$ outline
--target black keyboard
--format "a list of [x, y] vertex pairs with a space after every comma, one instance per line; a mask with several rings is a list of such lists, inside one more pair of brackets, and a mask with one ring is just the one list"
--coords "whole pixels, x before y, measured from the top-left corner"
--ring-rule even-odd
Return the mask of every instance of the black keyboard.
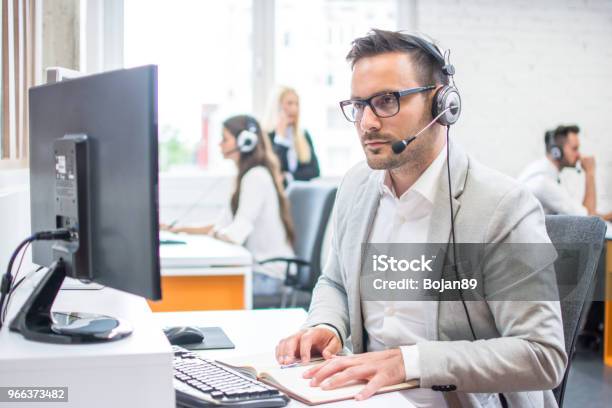
[[176, 395], [176, 406], [183, 408], [215, 407], [247, 407], [251, 408], [276, 407], [284, 407], [289, 402], [289, 398], [274, 388], [228, 367], [211, 360], [199, 358], [196, 354], [178, 346], [173, 346], [174, 356], [173, 364], [174, 370], [174, 383]]

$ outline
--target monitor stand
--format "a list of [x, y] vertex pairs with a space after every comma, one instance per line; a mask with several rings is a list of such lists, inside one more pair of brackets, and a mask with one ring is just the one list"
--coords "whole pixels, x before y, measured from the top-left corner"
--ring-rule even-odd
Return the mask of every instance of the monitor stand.
[[61, 258], [51, 266], [40, 281], [10, 324], [10, 331], [20, 332], [27, 339], [40, 342], [64, 344], [95, 343], [118, 340], [131, 334], [132, 328], [124, 321], [108, 316], [75, 312], [51, 312], [51, 308], [66, 276], [66, 264]]

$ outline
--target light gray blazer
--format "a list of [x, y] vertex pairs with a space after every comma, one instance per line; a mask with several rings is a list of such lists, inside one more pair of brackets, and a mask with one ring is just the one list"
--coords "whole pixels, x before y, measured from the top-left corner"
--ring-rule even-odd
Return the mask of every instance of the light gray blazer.
[[[567, 362], [559, 302], [547, 300], [532, 301], [487, 300], [465, 302], [478, 340], [474, 342], [460, 301], [426, 301], [427, 315], [433, 317], [426, 322], [427, 341], [418, 343], [421, 373], [420, 386], [426, 388], [441, 385], [455, 385], [457, 391], [444, 393], [450, 407], [500, 407], [498, 393], [503, 393], [511, 407], [557, 407], [551, 390], [562, 380]], [[362, 244], [367, 241], [380, 199], [378, 185], [381, 170], [373, 170], [361, 162], [347, 173], [338, 190], [332, 222], [333, 232], [328, 261], [314, 291], [308, 318], [304, 328], [327, 322], [338, 329], [344, 344], [357, 354], [365, 351], [367, 341], [362, 319], [359, 278], [362, 267]], [[455, 143], [450, 143], [450, 160], [456, 240], [460, 243], [550, 243], [545, 227], [544, 214], [533, 195], [513, 179], [486, 167], [473, 160]], [[446, 165], [437, 184], [437, 190], [428, 238], [429, 243], [449, 243], [451, 226]], [[509, 258], [482, 272], [485, 279], [507, 278], [517, 261]], [[550, 284], [556, 290], [552, 260], [547, 262], [537, 275], [543, 284]]]

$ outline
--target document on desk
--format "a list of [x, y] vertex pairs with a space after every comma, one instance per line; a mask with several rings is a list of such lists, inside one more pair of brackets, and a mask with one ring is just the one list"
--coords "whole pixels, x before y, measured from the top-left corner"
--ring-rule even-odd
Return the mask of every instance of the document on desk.
[[[310, 386], [310, 379], [303, 378], [302, 374], [311, 367], [322, 362], [318, 361], [309, 364], [286, 368], [280, 368], [273, 353], [267, 353], [247, 357], [227, 359], [219, 362], [247, 373], [268, 384], [284, 392], [291, 397], [308, 405], [316, 405], [352, 399], [363, 388], [365, 383], [358, 382], [333, 390], [324, 390], [319, 387]], [[414, 388], [418, 386], [416, 380], [382, 388], [377, 394]]]

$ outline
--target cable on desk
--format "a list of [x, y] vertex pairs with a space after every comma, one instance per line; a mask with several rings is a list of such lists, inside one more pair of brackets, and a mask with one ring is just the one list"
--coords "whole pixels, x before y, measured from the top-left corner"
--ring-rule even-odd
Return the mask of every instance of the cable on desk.
[[[68, 229], [59, 229], [57, 230], [37, 232], [24, 240], [20, 243], [12, 254], [5, 273], [0, 284], [0, 328], [2, 328], [6, 314], [6, 309], [4, 308], [5, 302], [10, 295], [13, 289], [13, 280], [12, 271], [14, 263], [22, 249], [27, 248], [31, 242], [42, 240], [59, 240], [70, 241], [73, 237], [73, 231]], [[22, 257], [19, 266], [20, 268], [23, 257]], [[17, 283], [20, 284], [21, 280]]]

